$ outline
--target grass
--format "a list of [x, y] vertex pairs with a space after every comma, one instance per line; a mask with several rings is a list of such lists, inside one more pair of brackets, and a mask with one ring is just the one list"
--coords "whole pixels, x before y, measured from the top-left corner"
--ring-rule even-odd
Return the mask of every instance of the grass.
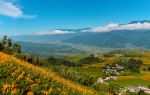
[[64, 58], [68, 60], [70, 61], [77, 62], [78, 62], [82, 59], [83, 59], [89, 55], [77, 55], [75, 56], [68, 56]]
[[55, 95], [68, 95], [66, 94], [73, 95], [96, 95], [97, 93], [97, 92], [87, 87], [82, 86], [78, 84], [76, 84], [59, 76], [58, 74], [46, 69], [44, 69], [40, 67], [38, 67], [24, 61], [23, 61], [11, 56], [0, 52], [0, 78], [2, 81], [0, 82], [0, 86], [1, 90], [0, 93], [1, 95], [6, 94], [10, 94], [14, 93], [18, 95], [18, 93], [27, 94], [27, 95], [38, 94], [42, 94], [46, 95], [50, 94]]
[[[99, 77], [103, 76], [103, 73], [101, 67], [102, 67], [102, 63], [90, 63], [92, 64], [87, 64], [82, 67], [72, 67], [72, 69], [77, 70], [78, 70], [84, 74], [89, 76], [96, 77], [94, 78]], [[70, 56], [65, 58], [71, 61], [78, 62], [82, 59], [88, 56], [86, 55], [81, 55], [77, 56]]]
[[103, 75], [103, 73], [101, 69], [99, 68], [81, 68], [81, 72], [83, 72], [85, 74], [95, 77], [99, 77]]
[[127, 78], [123, 77], [125, 78], [114, 81], [110, 81], [117, 84], [121, 87], [126, 87], [136, 85], [141, 85], [146, 86], [150, 85], [150, 81], [146, 81], [142, 79], [133, 77], [125, 77]]
[[147, 59], [148, 60], [143, 60], [144, 65], [145, 64], [149, 64], [150, 66], [150, 58], [149, 60]]
[[123, 76], [142, 76], [144, 74], [142, 73], [136, 73], [135, 71], [135, 73], [128, 70], [127, 70], [122, 73], [120, 74]]

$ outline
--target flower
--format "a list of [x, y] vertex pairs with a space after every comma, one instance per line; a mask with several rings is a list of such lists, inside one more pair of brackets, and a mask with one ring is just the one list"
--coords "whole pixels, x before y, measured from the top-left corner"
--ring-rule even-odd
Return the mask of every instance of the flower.
[[34, 95], [34, 93], [30, 91], [26, 94], [29, 95]]

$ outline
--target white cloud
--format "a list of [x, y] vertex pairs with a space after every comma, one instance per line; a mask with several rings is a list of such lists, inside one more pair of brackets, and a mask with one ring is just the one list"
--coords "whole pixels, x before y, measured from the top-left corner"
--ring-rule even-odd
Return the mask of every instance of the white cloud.
[[0, 0], [0, 15], [9, 16], [9, 17], [18, 18], [28, 18], [26, 19], [30, 18], [34, 18], [37, 16], [35, 15], [24, 15], [24, 14], [20, 7], [16, 5], [11, 2], [7, 2], [3, 0]]
[[132, 30], [145, 29], [150, 29], [150, 23], [144, 22], [146, 23], [137, 23], [131, 24], [121, 25], [113, 23], [106, 25], [107, 26], [93, 28], [90, 30], [93, 32], [107, 32], [115, 30]]
[[67, 31], [57, 30], [53, 30], [51, 31], [39, 32], [38, 35], [52, 35], [65, 34], [73, 33], [75, 32]]

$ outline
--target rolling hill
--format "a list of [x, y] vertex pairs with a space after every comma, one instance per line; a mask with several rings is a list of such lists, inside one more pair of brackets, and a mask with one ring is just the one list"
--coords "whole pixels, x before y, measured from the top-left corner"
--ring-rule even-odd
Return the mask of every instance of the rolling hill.
[[92, 89], [80, 85], [72, 82], [61, 77], [56, 73], [53, 72], [47, 69], [44, 69], [40, 67], [35, 66], [31, 64], [16, 58], [10, 55], [5, 54], [1, 52], [0, 53], [0, 80], [1, 78], [0, 85], [0, 93], [1, 95], [12, 94], [18, 95], [23, 94], [32, 95], [36, 94], [49, 95], [49, 94], [56, 95], [78, 95], [95, 95], [97, 94], [94, 90], [90, 90]]

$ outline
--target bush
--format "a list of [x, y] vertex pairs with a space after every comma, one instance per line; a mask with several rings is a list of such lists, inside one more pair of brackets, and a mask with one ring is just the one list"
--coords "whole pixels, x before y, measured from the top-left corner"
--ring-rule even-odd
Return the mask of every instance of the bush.
[[13, 52], [11, 48], [5, 48], [4, 47], [3, 52], [11, 55], [12, 53], [13, 55]]
[[148, 68], [148, 71], [150, 71], [150, 65]]
[[80, 63], [85, 64], [96, 63], [101, 61], [101, 59], [98, 59], [100, 58], [93, 56], [95, 55], [91, 55], [79, 61]]

